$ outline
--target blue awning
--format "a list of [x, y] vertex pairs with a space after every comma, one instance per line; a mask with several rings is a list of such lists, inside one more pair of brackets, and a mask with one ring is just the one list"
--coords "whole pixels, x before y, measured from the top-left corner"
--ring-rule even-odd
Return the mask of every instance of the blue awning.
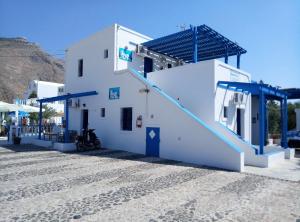
[[197, 52], [196, 58], [197, 62], [201, 61], [226, 57], [235, 55], [239, 56], [247, 52], [247, 51], [238, 45], [237, 43], [230, 40], [225, 37], [211, 28], [205, 25], [200, 25], [202, 26], [192, 27], [189, 29], [156, 39], [143, 43], [141, 44], [146, 47], [150, 50], [173, 57], [173, 58], [180, 59], [186, 62], [195, 62], [195, 48]]
[[230, 90], [243, 92], [247, 94], [251, 93], [253, 95], [259, 95], [260, 91], [264, 93], [267, 98], [271, 99], [283, 99], [287, 98], [288, 94], [284, 91], [280, 89], [267, 84], [261, 83], [251, 82], [253, 83], [240, 82], [222, 81], [218, 81], [217, 86], [223, 88]]
[[86, 92], [79, 93], [69, 94], [71, 93], [59, 96], [45, 98], [37, 100], [38, 102], [43, 103], [55, 102], [56, 101], [67, 100], [73, 98], [83, 97], [96, 95], [99, 94], [95, 91], [90, 91]]

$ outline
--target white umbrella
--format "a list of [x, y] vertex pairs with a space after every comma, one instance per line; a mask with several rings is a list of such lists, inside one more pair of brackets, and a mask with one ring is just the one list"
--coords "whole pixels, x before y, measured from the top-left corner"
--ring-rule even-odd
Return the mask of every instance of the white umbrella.
[[11, 104], [4, 102], [0, 101], [0, 112], [8, 112], [17, 111], [18, 109], [18, 105], [12, 104]]
[[[35, 112], [39, 112], [39, 108], [37, 107], [27, 105], [23, 105], [19, 104], [20, 105], [15, 104], [12, 104], [0, 101], [0, 112], [4, 112], [21, 111], [31, 113]], [[42, 109], [43, 112], [46, 109]]]
[[[31, 113], [36, 113], [40, 111], [41, 110], [37, 107], [26, 105], [18, 105], [19, 107], [19, 111], [21, 111]], [[42, 109], [43, 112], [45, 109]]]

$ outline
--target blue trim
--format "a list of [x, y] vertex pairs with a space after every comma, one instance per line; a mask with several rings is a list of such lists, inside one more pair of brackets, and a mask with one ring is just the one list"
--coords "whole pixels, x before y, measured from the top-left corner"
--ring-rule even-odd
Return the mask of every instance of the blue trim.
[[144, 78], [139, 72], [132, 68], [129, 68], [129, 71], [135, 75], [138, 78], [150, 87], [151, 87], [168, 100], [175, 105], [181, 110], [186, 113], [186, 114], [192, 118], [201, 125], [203, 126], [213, 134], [223, 141], [233, 149], [238, 152], [240, 153], [244, 153], [243, 152], [239, 147], [234, 144], [229, 140], [221, 134], [213, 129], [198, 117], [185, 108], [174, 99], [167, 94], [158, 87], [152, 83], [147, 79]]
[[206, 25], [202, 25], [200, 26], [196, 26], [189, 29], [143, 43], [142, 44], [150, 50], [163, 54], [167, 55], [171, 57], [183, 60], [190, 63], [225, 57], [232, 56], [239, 54], [243, 54], [247, 52], [246, 50], [241, 47], [235, 42], [231, 41], [222, 35]]
[[217, 86], [223, 88], [227, 88], [234, 91], [243, 90], [248, 92], [254, 95], [259, 95], [261, 90], [262, 91], [263, 91], [265, 95], [271, 97], [269, 98], [273, 98], [282, 99], [284, 98], [288, 95], [284, 91], [279, 89], [275, 87], [273, 87], [267, 84], [253, 82], [249, 83], [245, 82], [240, 82], [222, 81], [218, 81]]
[[282, 90], [288, 94], [288, 98], [286, 99], [300, 99], [300, 88], [287, 88], [289, 89], [284, 89]]
[[264, 154], [265, 136], [265, 96], [263, 91], [261, 89], [259, 96], [259, 154]]
[[68, 143], [69, 141], [69, 104], [68, 106], [69, 102], [69, 99], [66, 99], [65, 104], [65, 114], [66, 118], [65, 123], [65, 130], [64, 139], [65, 143]]
[[237, 68], [240, 69], [240, 58], [241, 56], [238, 52], [237, 57]]
[[281, 136], [281, 146], [284, 148], [288, 148], [287, 137], [287, 125], [288, 121], [287, 116], [288, 116], [287, 109], [287, 97], [283, 99], [282, 98], [281, 105]]
[[87, 92], [77, 93], [72, 94], [68, 94], [60, 96], [52, 97], [50, 97], [42, 99], [36, 100], [39, 102], [44, 102], [42, 103], [49, 102], [53, 102], [58, 101], [65, 100], [73, 98], [83, 97], [88, 96], [96, 95], [99, 94], [95, 91], [91, 91]]
[[197, 35], [197, 27], [192, 27], [191, 25], [191, 29], [193, 29], [193, 61], [195, 64], [198, 60], [198, 50]]

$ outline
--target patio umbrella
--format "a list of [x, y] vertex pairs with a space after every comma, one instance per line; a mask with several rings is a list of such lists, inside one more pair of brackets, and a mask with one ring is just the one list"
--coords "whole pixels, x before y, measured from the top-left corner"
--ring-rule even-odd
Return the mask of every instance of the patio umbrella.
[[[11, 112], [18, 111], [30, 113], [37, 112], [39, 112], [39, 108], [37, 107], [26, 105], [16, 104], [12, 104], [0, 101], [0, 112]], [[42, 109], [43, 112], [46, 109]]]
[[18, 105], [6, 103], [7, 102], [0, 101], [0, 112], [12, 112], [18, 110]]
[[[17, 105], [19, 106], [19, 110], [25, 112], [31, 113], [35, 113], [39, 112], [39, 108], [37, 107], [26, 105]], [[43, 112], [45, 109], [42, 109]]]

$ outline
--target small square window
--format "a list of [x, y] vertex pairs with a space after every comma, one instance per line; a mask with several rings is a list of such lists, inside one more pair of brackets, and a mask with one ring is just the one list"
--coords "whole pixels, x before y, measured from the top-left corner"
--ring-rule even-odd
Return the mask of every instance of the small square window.
[[108, 49], [105, 49], [104, 52], [104, 58], [108, 58]]
[[168, 63], [167, 66], [168, 68], [172, 68], [172, 64]]
[[223, 116], [224, 118], [228, 118], [228, 107], [226, 106], [224, 106], [223, 112]]
[[104, 118], [105, 116], [105, 108], [101, 108], [101, 117]]

